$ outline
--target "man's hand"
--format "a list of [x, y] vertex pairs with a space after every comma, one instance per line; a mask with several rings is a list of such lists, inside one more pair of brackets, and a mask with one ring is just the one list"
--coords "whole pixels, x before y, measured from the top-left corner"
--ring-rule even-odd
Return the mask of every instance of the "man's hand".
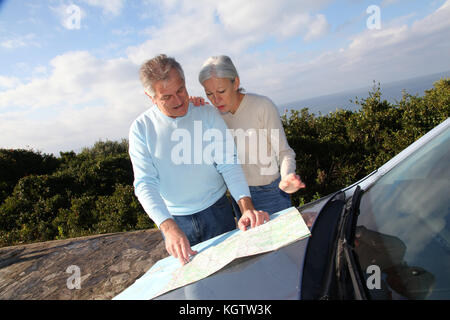
[[279, 184], [279, 188], [285, 192], [290, 194], [295, 192], [299, 190], [301, 188], [306, 188], [305, 184], [304, 184], [299, 176], [293, 173], [291, 173], [282, 179]]
[[269, 214], [267, 212], [259, 210], [255, 210], [252, 202], [250, 197], [243, 197], [238, 202], [242, 215], [238, 222], [238, 226], [240, 230], [245, 231], [249, 227], [253, 228], [262, 224], [270, 220]]
[[195, 107], [196, 106], [202, 106], [206, 104], [210, 104], [207, 102], [205, 102], [205, 99], [201, 97], [189, 97], [189, 102], [193, 103]]
[[173, 219], [166, 219], [160, 226], [161, 231], [164, 233], [165, 239], [165, 246], [168, 253], [174, 257], [179, 259], [180, 263], [183, 265], [190, 261], [190, 256], [197, 254], [197, 251], [194, 251], [191, 249], [189, 241], [183, 231], [181, 230]]

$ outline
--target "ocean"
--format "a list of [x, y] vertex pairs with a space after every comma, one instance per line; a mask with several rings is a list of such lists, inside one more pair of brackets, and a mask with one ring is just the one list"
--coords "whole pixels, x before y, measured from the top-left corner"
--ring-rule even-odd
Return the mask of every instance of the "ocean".
[[[336, 111], [336, 109], [345, 109], [355, 111], [359, 109], [359, 106], [349, 101], [354, 100], [356, 96], [360, 100], [368, 97], [368, 93], [372, 90], [374, 83], [372, 83], [366, 87], [312, 98], [311, 98], [278, 105], [281, 115], [287, 110], [299, 110], [303, 108], [308, 108], [310, 113], [317, 115]], [[433, 88], [433, 83], [443, 78], [450, 78], [450, 70], [447, 71], [419, 77], [384, 84], [380, 82], [381, 96], [381, 100], [386, 100], [391, 103], [395, 103], [401, 100], [403, 90], [412, 95], [416, 95], [423, 96], [425, 90]]]

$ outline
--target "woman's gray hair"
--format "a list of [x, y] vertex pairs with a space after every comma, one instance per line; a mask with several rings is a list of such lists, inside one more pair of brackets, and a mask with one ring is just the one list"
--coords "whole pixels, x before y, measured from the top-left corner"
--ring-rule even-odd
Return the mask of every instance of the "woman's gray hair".
[[178, 72], [181, 78], [185, 81], [184, 73], [182, 68], [180, 64], [172, 57], [168, 57], [164, 54], [160, 54], [144, 63], [140, 69], [140, 79], [143, 86], [146, 91], [150, 96], [154, 97], [155, 95], [153, 84], [158, 81], [165, 81], [169, 79], [169, 73], [172, 68], [175, 68]]
[[[228, 56], [224, 55], [218, 56], [213, 56], [207, 59], [202, 66], [198, 77], [200, 84], [212, 77], [221, 78], [227, 78], [234, 82], [235, 78], [239, 76], [237, 70], [232, 61]], [[240, 92], [244, 91], [243, 87], [238, 89], [239, 93]]]

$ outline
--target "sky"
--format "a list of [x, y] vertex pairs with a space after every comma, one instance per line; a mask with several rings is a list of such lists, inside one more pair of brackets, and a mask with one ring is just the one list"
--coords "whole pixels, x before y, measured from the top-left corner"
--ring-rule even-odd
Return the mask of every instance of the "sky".
[[247, 91], [268, 96], [278, 105], [290, 102], [367, 86], [376, 81], [381, 84], [450, 70], [450, 0], [248, 0], [45, 0], [0, 0], [0, 148], [21, 148], [59, 155], [60, 151], [80, 151], [100, 140], [120, 140], [128, 137], [128, 130], [133, 120], [152, 105], [145, 95], [138, 76], [140, 65], [157, 54], [164, 53], [175, 58], [184, 68], [188, 92], [192, 96], [206, 96], [197, 79], [201, 65], [209, 56], [225, 54], [230, 56], [238, 69], [242, 85]]

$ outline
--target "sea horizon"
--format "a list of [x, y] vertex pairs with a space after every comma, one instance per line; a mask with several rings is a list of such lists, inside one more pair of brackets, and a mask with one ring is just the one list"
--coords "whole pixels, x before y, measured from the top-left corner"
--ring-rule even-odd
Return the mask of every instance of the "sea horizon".
[[381, 99], [386, 100], [391, 103], [395, 103], [401, 100], [403, 92], [413, 95], [423, 96], [426, 90], [433, 88], [433, 83], [443, 78], [450, 78], [450, 70], [412, 78], [386, 83], [382, 83], [376, 80], [369, 85], [355, 89], [347, 90], [329, 94], [294, 101], [287, 103], [279, 104], [278, 107], [281, 115], [290, 110], [300, 110], [304, 108], [308, 108], [310, 113], [317, 115], [321, 114], [324, 115], [337, 110], [335, 109], [342, 109], [354, 111], [358, 110], [360, 106], [349, 100], [355, 101], [356, 97], [361, 100], [367, 98], [369, 93], [373, 91], [374, 85], [377, 87], [379, 82], [381, 94]]

